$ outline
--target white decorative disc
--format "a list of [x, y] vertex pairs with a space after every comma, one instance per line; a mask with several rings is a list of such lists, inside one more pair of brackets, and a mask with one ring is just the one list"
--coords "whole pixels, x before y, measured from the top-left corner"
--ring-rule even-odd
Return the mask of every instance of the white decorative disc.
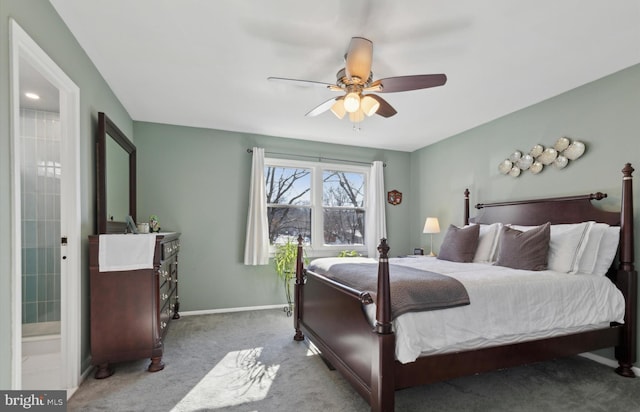
[[538, 161], [536, 161], [531, 165], [530, 169], [529, 169], [532, 174], [536, 174], [540, 173], [543, 169], [544, 168], [543, 164]]
[[559, 152], [563, 151], [564, 150], [568, 147], [570, 143], [570, 139], [566, 137], [560, 137], [556, 142], [554, 146], [555, 149]]
[[565, 156], [561, 155], [560, 155], [554, 160], [553, 164], [556, 168], [561, 169], [562, 169], [567, 166], [567, 165], [569, 161]]
[[541, 155], [544, 150], [544, 146], [541, 145], [541, 144], [537, 144], [533, 146], [529, 153], [533, 158], [536, 158]]
[[515, 163], [516, 162], [522, 157], [522, 153], [519, 151], [515, 151], [510, 155], [509, 160]]
[[553, 148], [547, 148], [538, 158], [537, 160], [541, 162], [544, 165], [548, 165], [552, 163], [556, 158], [558, 156], [558, 152]]
[[529, 169], [532, 164], [533, 164], [534, 160], [532, 156], [528, 154], [527, 154], [523, 156], [516, 162], [516, 164], [521, 170], [525, 170]]
[[508, 174], [511, 169], [513, 165], [513, 164], [509, 159], [505, 159], [504, 161], [499, 164], [498, 169], [501, 174]]
[[582, 156], [586, 149], [585, 144], [579, 141], [575, 141], [566, 148], [562, 154], [569, 160], [575, 160]]
[[513, 177], [517, 177], [520, 175], [521, 171], [521, 169], [516, 166], [513, 166], [509, 172], [509, 175]]

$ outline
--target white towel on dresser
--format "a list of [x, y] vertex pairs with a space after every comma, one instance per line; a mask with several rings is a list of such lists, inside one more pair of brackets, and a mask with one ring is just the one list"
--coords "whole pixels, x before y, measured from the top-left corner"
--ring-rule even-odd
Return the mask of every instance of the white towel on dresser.
[[156, 234], [104, 234], [99, 237], [99, 272], [133, 270], [153, 268], [153, 261], [156, 238]]

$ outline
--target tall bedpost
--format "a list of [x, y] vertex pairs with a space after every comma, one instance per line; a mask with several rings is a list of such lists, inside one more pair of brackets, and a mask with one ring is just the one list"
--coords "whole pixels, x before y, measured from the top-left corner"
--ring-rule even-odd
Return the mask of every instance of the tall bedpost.
[[298, 241], [296, 263], [296, 276], [294, 290], [294, 322], [295, 334], [293, 339], [296, 341], [300, 341], [304, 340], [304, 335], [300, 328], [300, 320], [302, 317], [302, 298], [304, 281], [303, 274], [304, 267], [303, 262], [303, 239], [301, 235], [299, 235], [297, 241]]
[[468, 188], [466, 188], [464, 192], [464, 198], [465, 196], [464, 205], [464, 226], [469, 225], [469, 198], [470, 192]]
[[374, 330], [374, 345], [371, 374], [371, 411], [376, 412], [394, 411], [394, 398], [395, 394], [394, 373], [395, 347], [395, 336], [392, 329], [390, 288], [388, 254], [390, 249], [384, 237], [378, 247], [379, 255], [380, 253], [378, 268], [378, 282], [376, 302], [376, 322]]
[[625, 323], [622, 333], [622, 342], [616, 349], [616, 357], [620, 366], [615, 370], [618, 374], [628, 377], [635, 377], [632, 367], [636, 359], [636, 347], [637, 343], [636, 332], [637, 292], [637, 273], [634, 266], [634, 236], [633, 211], [632, 174], [634, 170], [629, 162], [622, 170], [623, 174], [622, 201], [619, 265], [616, 283], [625, 296]]

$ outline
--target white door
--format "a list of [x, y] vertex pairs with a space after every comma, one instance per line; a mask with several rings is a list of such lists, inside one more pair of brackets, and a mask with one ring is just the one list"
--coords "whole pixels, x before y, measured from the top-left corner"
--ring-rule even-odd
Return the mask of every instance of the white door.
[[74, 389], [78, 385], [80, 373], [79, 311], [80, 267], [79, 126], [79, 89], [13, 19], [11, 23], [12, 47], [11, 61], [12, 123], [12, 198], [13, 208], [12, 229], [13, 289], [12, 294], [14, 313], [12, 328], [12, 388], [17, 389]]

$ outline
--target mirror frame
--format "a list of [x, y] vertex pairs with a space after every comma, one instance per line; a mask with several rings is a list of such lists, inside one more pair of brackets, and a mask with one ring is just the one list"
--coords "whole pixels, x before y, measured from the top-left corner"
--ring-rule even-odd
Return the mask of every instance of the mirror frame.
[[125, 233], [126, 225], [124, 221], [120, 222], [108, 220], [106, 207], [107, 203], [106, 184], [107, 167], [106, 160], [106, 139], [110, 137], [128, 154], [129, 160], [129, 215], [136, 221], [136, 147], [127, 137], [103, 112], [98, 112], [98, 132], [96, 142], [96, 231], [98, 234], [113, 233]]

